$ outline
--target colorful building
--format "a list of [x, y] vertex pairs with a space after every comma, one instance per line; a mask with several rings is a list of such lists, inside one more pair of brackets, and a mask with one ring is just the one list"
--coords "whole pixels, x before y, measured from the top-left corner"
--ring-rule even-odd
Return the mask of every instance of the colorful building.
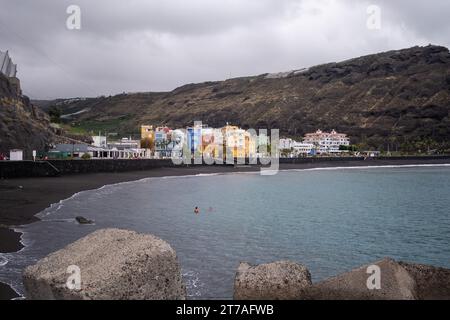
[[[233, 158], [247, 158], [251, 157], [256, 156], [257, 148], [257, 141], [256, 137], [252, 137], [252, 135], [247, 131], [236, 126], [230, 125], [227, 124], [225, 127], [221, 128], [223, 139], [223, 145], [231, 154]], [[226, 154], [226, 151], [223, 152]]]
[[159, 158], [161, 157], [163, 158], [172, 156], [171, 155], [171, 150], [172, 130], [168, 127], [157, 127], [154, 131], [155, 157]]
[[155, 137], [155, 132], [153, 126], [149, 125], [142, 125], [141, 128], [141, 139], [149, 139], [152, 141], [154, 141]]
[[219, 158], [226, 155], [227, 149], [233, 158], [243, 158], [256, 157], [258, 141], [257, 137], [253, 137], [250, 133], [236, 126], [228, 125], [219, 129], [212, 128], [202, 124], [195, 124], [194, 126], [181, 129], [173, 130], [167, 127], [154, 127], [149, 125], [141, 126], [141, 139], [149, 139], [153, 144], [156, 158], [173, 156], [176, 151], [176, 156], [180, 156], [180, 152], [184, 153], [189, 152], [191, 157], [198, 157], [200, 156], [212, 158]]

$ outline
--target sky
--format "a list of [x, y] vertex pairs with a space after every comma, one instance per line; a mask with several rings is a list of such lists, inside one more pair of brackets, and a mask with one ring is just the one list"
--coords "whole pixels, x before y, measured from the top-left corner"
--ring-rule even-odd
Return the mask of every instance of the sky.
[[[185, 84], [293, 70], [329, 62], [336, 62], [368, 54], [423, 45], [434, 44], [450, 47], [450, 1], [446, 0], [250, 0], [115, 0], [0, 0], [0, 51], [9, 50], [14, 63], [18, 64], [18, 73], [24, 93], [35, 99], [44, 99], [78, 97], [91, 97], [129, 92], [156, 91], [168, 91]], [[67, 9], [73, 5], [79, 8], [80, 16]]]

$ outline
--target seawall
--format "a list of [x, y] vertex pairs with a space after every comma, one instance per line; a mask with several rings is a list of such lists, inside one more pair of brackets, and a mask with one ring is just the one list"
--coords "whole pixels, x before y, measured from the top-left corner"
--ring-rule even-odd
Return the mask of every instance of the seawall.
[[94, 173], [103, 172], [115, 172], [138, 171], [174, 166], [171, 160], [144, 159], [134, 160], [122, 160], [106, 159], [104, 160], [67, 160], [29, 161], [0, 161], [0, 178], [7, 179], [16, 178], [39, 177], [45, 177], [62, 175]]
[[[183, 167], [175, 165], [170, 159], [106, 159], [104, 160], [67, 160], [29, 161], [0, 161], [0, 179], [22, 178], [33, 177], [49, 177], [62, 175], [117, 172], [140, 171], [162, 168]], [[410, 157], [380, 157], [374, 158], [352, 157], [327, 157], [305, 158], [296, 158], [292, 159], [284, 158], [279, 159], [280, 166], [301, 165], [347, 166], [352, 165], [359, 166], [366, 165], [371, 166], [391, 164], [395, 164], [399, 165], [404, 164], [450, 163], [450, 156], [412, 156]], [[199, 166], [191, 164], [190, 166]]]

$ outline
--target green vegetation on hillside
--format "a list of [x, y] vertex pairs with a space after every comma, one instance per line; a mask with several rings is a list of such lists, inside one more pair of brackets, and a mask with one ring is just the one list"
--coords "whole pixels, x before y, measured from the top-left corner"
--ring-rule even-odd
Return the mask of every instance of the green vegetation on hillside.
[[[131, 119], [131, 115], [127, 115], [119, 118], [100, 121], [96, 120], [78, 121], [74, 122], [70, 124], [70, 132], [82, 134], [97, 135], [100, 131], [102, 134], [111, 133], [115, 133], [119, 132], [125, 135], [131, 132], [124, 132], [124, 123]], [[138, 133], [140, 128], [136, 127], [133, 133]]]

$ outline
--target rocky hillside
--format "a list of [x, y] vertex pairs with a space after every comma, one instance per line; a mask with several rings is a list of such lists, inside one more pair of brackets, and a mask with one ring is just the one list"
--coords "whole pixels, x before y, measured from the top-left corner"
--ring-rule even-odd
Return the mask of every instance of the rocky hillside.
[[64, 141], [68, 140], [60, 136], [57, 129], [52, 129], [48, 116], [37, 107], [30, 103], [29, 99], [17, 92], [15, 87], [11, 84], [8, 78], [0, 74], [0, 152], [8, 155], [10, 149], [21, 149], [25, 151], [24, 156], [30, 159], [32, 155], [32, 150], [37, 150], [41, 151], [47, 148], [50, 143]]
[[426, 46], [388, 52], [366, 56], [337, 63], [332, 63], [284, 73], [232, 79], [225, 81], [186, 85], [166, 93], [148, 93], [126, 94], [108, 97], [40, 102], [46, 106], [57, 105], [66, 115], [67, 120], [86, 129], [103, 130], [123, 134], [138, 133], [139, 124], [168, 125], [174, 127], [190, 126], [196, 119], [218, 128], [228, 122], [247, 128], [280, 128], [282, 135], [297, 137], [320, 128], [324, 130], [334, 129], [349, 134], [353, 142], [365, 148], [415, 150], [431, 147], [442, 149], [449, 148], [450, 134], [450, 54], [447, 48], [435, 46]]

